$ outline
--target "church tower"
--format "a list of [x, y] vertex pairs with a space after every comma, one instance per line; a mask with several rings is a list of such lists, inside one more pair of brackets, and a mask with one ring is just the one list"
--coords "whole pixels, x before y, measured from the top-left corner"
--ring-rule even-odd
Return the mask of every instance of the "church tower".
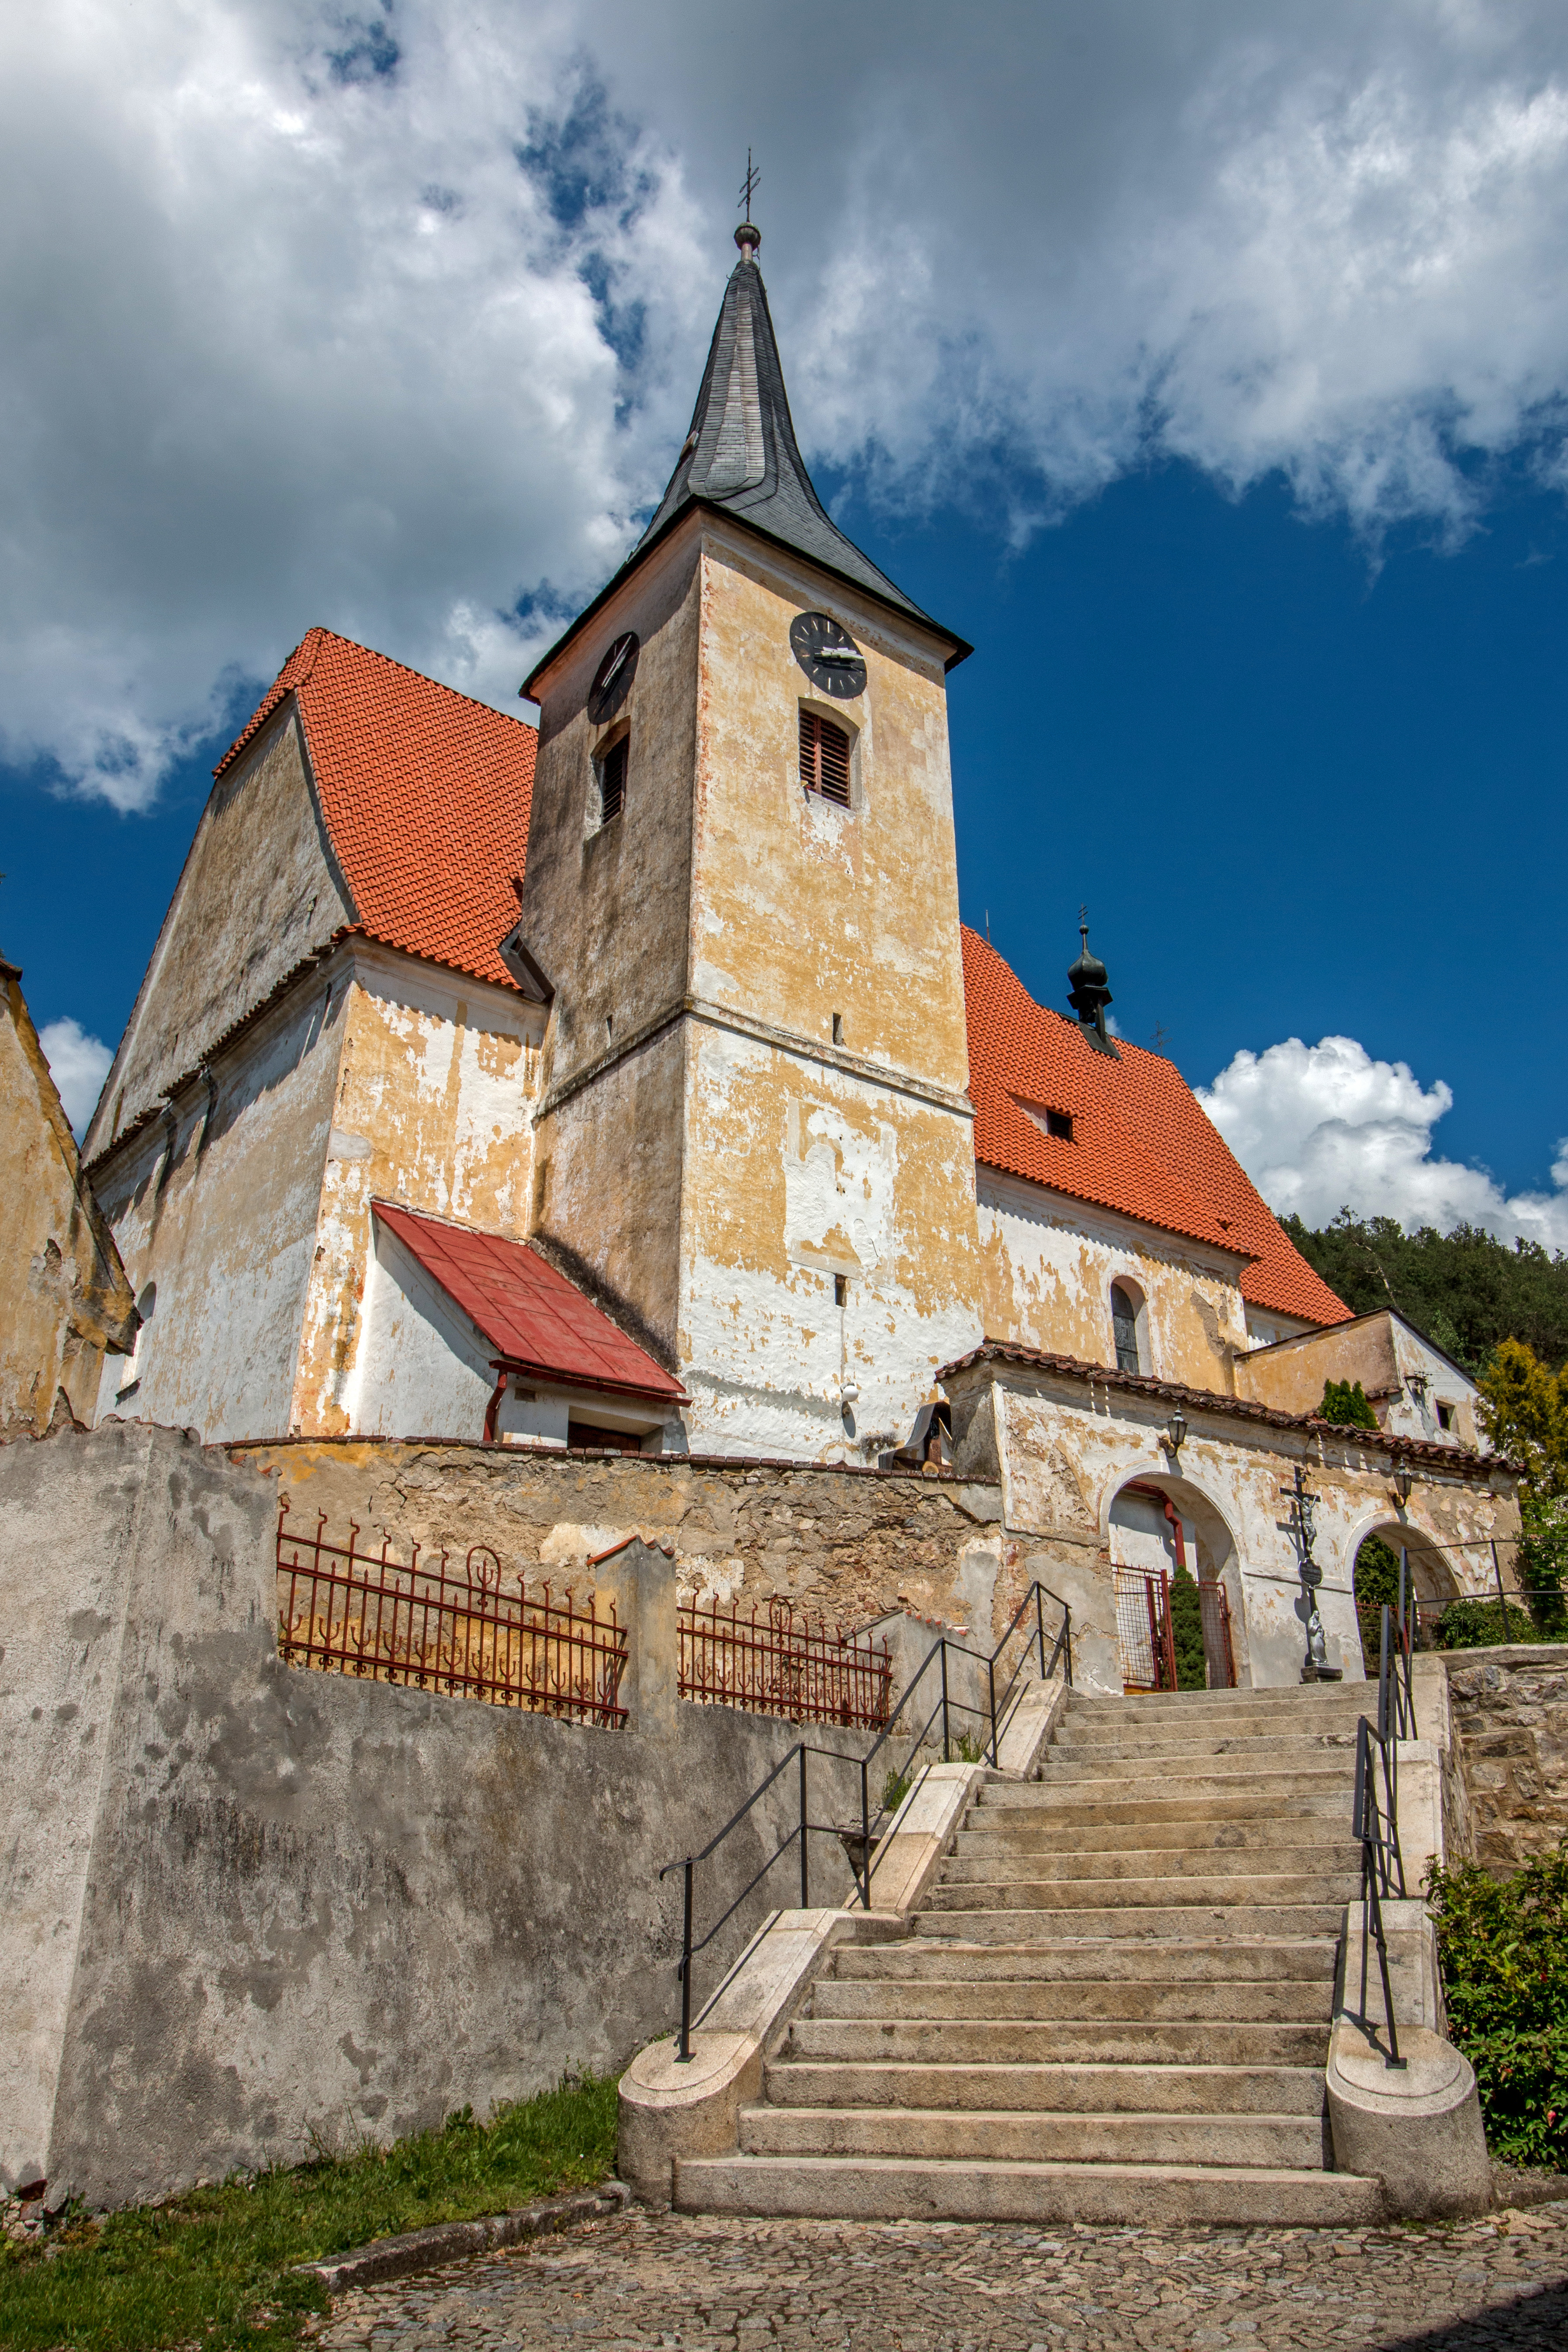
[[535, 668], [523, 691], [541, 705], [541, 737], [522, 898], [511, 952], [553, 992], [536, 1128], [532, 1232], [640, 1329], [688, 1389], [692, 1450], [860, 1459], [904, 1437], [938, 1368], [979, 1339], [974, 1174], [944, 678], [971, 648], [918, 608], [836, 529], [815, 493], [795, 441], [752, 226], [743, 226], [688, 437], [662, 501], [629, 560]]

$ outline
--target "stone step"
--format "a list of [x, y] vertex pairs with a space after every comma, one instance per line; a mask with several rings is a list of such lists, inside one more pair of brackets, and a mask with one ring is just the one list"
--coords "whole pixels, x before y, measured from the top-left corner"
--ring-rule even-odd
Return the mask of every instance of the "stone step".
[[1209, 1717], [1238, 1719], [1255, 1715], [1272, 1719], [1331, 1719], [1340, 1713], [1376, 1712], [1377, 1685], [1374, 1679], [1314, 1686], [1279, 1686], [1251, 1690], [1142, 1694], [1129, 1697], [1096, 1697], [1076, 1691], [1069, 1695], [1062, 1720], [1073, 1723], [1171, 1717], [1189, 1721]]
[[818, 1979], [809, 1996], [809, 2014], [816, 2019], [1118, 2020], [1147, 2021], [1316, 2022], [1327, 2030], [1332, 1998], [1331, 1976], [1271, 1981], [1136, 1979], [1043, 1979], [1037, 1977], [867, 1979], [827, 1977]]
[[755, 2105], [741, 2112], [739, 2143], [742, 2153], [783, 2156], [908, 2157], [952, 2161], [1048, 2161], [1084, 2164], [1144, 2163], [1312, 2169], [1325, 2167], [1325, 2128], [1321, 2116], [1289, 2115], [1053, 2114], [1040, 2111], [910, 2111], [900, 2108], [815, 2108]]
[[1323, 1756], [1336, 1759], [1354, 1751], [1357, 1735], [1354, 1724], [1303, 1729], [1285, 1732], [1217, 1728], [1191, 1732], [1152, 1729], [1144, 1733], [1125, 1732], [1116, 1737], [1077, 1739], [1068, 1731], [1054, 1740], [1047, 1753], [1051, 1772], [1064, 1761], [1139, 1760], [1148, 1763], [1166, 1759], [1188, 1763], [1207, 1757], [1228, 1756], [1289, 1769]]
[[1047, 1932], [1052, 1940], [1100, 1940], [1112, 1937], [1210, 1942], [1215, 1940], [1338, 1936], [1347, 1897], [1330, 1902], [1224, 1906], [1197, 1902], [1051, 1909], [926, 1907], [912, 1921], [913, 1933], [923, 1937], [952, 1936], [967, 1942], [1016, 1944]]
[[1325, 1777], [1310, 1791], [1253, 1793], [1251, 1781], [1244, 1780], [1240, 1788], [1205, 1795], [1170, 1795], [1168, 1782], [1160, 1795], [1141, 1794], [1120, 1784], [1100, 1784], [1100, 1790], [1027, 1783], [996, 1784], [982, 1789], [966, 1819], [976, 1826], [1039, 1831], [1097, 1823], [1127, 1825], [1137, 1822], [1242, 1824], [1278, 1818], [1347, 1821], [1352, 1806], [1346, 1785], [1338, 1776]]
[[1332, 1785], [1349, 1786], [1353, 1779], [1353, 1747], [1337, 1750], [1313, 1747], [1299, 1761], [1281, 1758], [1275, 1749], [1251, 1759], [1244, 1755], [1190, 1757], [1178, 1750], [1156, 1755], [1121, 1756], [1085, 1749], [1072, 1754], [1051, 1750], [1042, 1782], [1018, 1784], [1029, 1790], [1089, 1784], [1109, 1788], [1115, 1783], [1142, 1785], [1151, 1796], [1171, 1793], [1170, 1781], [1177, 1780], [1186, 1793], [1233, 1794], [1248, 1788], [1285, 1792], [1300, 1785], [1312, 1790]]
[[1289, 1981], [1331, 1988], [1337, 1958], [1337, 1938], [1331, 1935], [1314, 1937], [1173, 1941], [1125, 1938], [1105, 1941], [1039, 1940], [980, 1944], [923, 1935], [875, 1945], [839, 1944], [831, 1954], [832, 1982], [1030, 1982], [1154, 1984], [1181, 1979], [1192, 1987], [1200, 1983], [1281, 1984]]
[[1218, 1821], [1150, 1822], [1145, 1815], [1126, 1822], [1062, 1822], [1054, 1815], [1005, 1814], [989, 1808], [973, 1808], [955, 1840], [958, 1856], [986, 1854], [1019, 1862], [1042, 1853], [1111, 1854], [1122, 1853], [1168, 1851], [1195, 1854], [1216, 1851], [1258, 1853], [1289, 1847], [1312, 1848], [1351, 1842], [1348, 1807], [1337, 1806], [1329, 1812]]
[[1305, 2022], [1153, 2021], [1100, 2018], [1070, 2020], [796, 2017], [776, 2062], [781, 2068], [795, 2063], [1027, 2065], [1065, 2062], [1126, 2066], [1326, 2066], [1331, 2024], [1326, 2015]]
[[1381, 2184], [1345, 2174], [1281, 2168], [989, 2162], [958, 2163], [909, 2158], [732, 2156], [682, 2159], [676, 2168], [673, 2202], [680, 2210], [794, 2218], [917, 2219], [1142, 2226], [1194, 2224], [1341, 2227], [1376, 2223], [1384, 2215]]
[[1360, 1877], [1353, 1870], [1278, 1873], [1250, 1872], [1231, 1875], [1169, 1866], [1152, 1877], [1045, 1880], [1011, 1874], [987, 1881], [965, 1877], [950, 1884], [945, 1876], [928, 1895], [926, 1908], [934, 1913], [953, 1909], [1078, 1908], [1087, 1886], [1093, 1886], [1097, 1906], [1131, 1907], [1169, 1905], [1177, 1898], [1191, 1906], [1269, 1906], [1343, 1904], [1358, 1899]]
[[1026, 2063], [868, 2062], [834, 2063], [796, 2060], [766, 2065], [763, 2084], [768, 2104], [785, 2106], [1101, 2113], [1294, 2115], [1322, 2118], [1325, 2102], [1323, 2066], [1112, 2063], [1083, 2060]]
[[984, 1838], [973, 1844], [961, 1832], [956, 1852], [942, 1865], [942, 1885], [952, 1886], [973, 1883], [1078, 1884], [1194, 1877], [1203, 1881], [1263, 1875], [1354, 1877], [1361, 1865], [1361, 1846], [1343, 1837], [1306, 1843], [1234, 1846], [1133, 1848], [1097, 1853], [1088, 1846], [1054, 1851], [1043, 1843], [1018, 1851]]

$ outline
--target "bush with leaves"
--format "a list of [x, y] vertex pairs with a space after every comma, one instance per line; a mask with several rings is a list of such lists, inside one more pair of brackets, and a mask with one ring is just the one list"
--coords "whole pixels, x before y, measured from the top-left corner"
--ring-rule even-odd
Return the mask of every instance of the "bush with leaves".
[[1521, 1497], [1522, 1537], [1517, 1561], [1517, 1584], [1529, 1597], [1530, 1611], [1540, 1632], [1560, 1638], [1568, 1632], [1568, 1609], [1563, 1591], [1568, 1574], [1568, 1365], [1555, 1374], [1523, 1343], [1510, 1339], [1499, 1346], [1480, 1382], [1482, 1422], [1491, 1446], [1525, 1465], [1526, 1480]]
[[1552, 1853], [1534, 1858], [1510, 1878], [1499, 1880], [1474, 1864], [1461, 1864], [1450, 1872], [1435, 1864], [1427, 1874], [1427, 1893], [1436, 1911], [1438, 1950], [1450, 2035], [1475, 2068], [1489, 2143], [1495, 2157], [1509, 2162], [1568, 2169], [1568, 1839]]
[[1360, 1380], [1352, 1383], [1326, 1381], [1318, 1416], [1338, 1427], [1357, 1427], [1378, 1430], [1379, 1423]]
[[1169, 1600], [1178, 1690], [1191, 1691], [1207, 1688], [1206, 1663], [1203, 1632], [1201, 1602], [1196, 1582], [1184, 1565], [1178, 1563], [1171, 1579]]

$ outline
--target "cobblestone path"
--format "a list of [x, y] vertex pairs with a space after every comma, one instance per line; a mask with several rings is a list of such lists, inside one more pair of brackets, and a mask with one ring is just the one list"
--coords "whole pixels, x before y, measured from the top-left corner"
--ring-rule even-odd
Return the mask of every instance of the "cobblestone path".
[[1093, 2352], [1101, 2347], [1147, 2347], [1150, 2352], [1347, 2347], [1563, 2352], [1568, 2346], [1568, 2208], [1556, 2206], [1459, 2227], [1363, 2231], [1022, 2229], [1012, 2226], [746, 2221], [629, 2212], [559, 2238], [342, 2297], [317, 2340], [333, 2352], [533, 2352], [535, 2347], [593, 2347], [591, 2352], [771, 2352], [771, 2347], [849, 2347], [868, 2352]]

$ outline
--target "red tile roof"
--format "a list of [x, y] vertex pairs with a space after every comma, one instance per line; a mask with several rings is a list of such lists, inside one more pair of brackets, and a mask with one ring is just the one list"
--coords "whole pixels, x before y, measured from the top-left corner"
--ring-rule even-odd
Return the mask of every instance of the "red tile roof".
[[[1237, 1254], [1249, 1261], [1239, 1277], [1242, 1295], [1249, 1303], [1321, 1326], [1344, 1321], [1351, 1313], [1296, 1251], [1172, 1062], [1119, 1038], [1117, 1060], [1099, 1054], [1085, 1042], [1076, 1021], [1037, 1004], [1000, 954], [967, 927], [963, 935], [972, 1097], [976, 1111], [974, 1143], [976, 1160], [1089, 1202]], [[1051, 1138], [1042, 1130], [1047, 1108], [1071, 1114], [1072, 1139]]]
[[220, 776], [289, 693], [296, 698], [325, 823], [361, 928], [374, 939], [509, 988], [516, 985], [496, 950], [518, 915], [511, 877], [523, 874], [538, 731], [328, 630], [314, 628], [292, 653], [252, 718], [214, 772]]
[[685, 1401], [681, 1385], [529, 1245], [375, 1201], [374, 1213], [407, 1247], [507, 1363], [536, 1376], [589, 1389], [671, 1402]]

